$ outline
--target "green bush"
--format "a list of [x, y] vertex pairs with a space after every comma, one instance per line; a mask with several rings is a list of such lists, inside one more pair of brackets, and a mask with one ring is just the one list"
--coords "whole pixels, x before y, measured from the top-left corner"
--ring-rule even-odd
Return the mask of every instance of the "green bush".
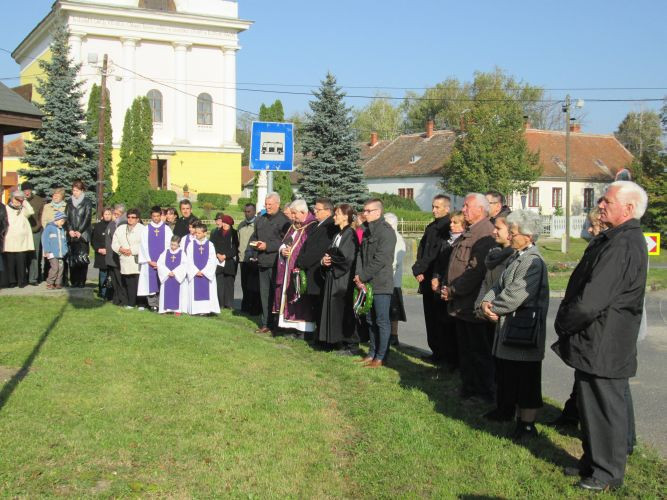
[[229, 204], [232, 198], [228, 195], [215, 193], [199, 193], [197, 196], [197, 200], [200, 205], [206, 203], [212, 204], [214, 208], [220, 210], [225, 209]]
[[371, 192], [369, 197], [382, 200], [386, 211], [394, 211], [398, 209], [416, 211], [420, 211], [420, 208], [414, 200], [401, 197], [395, 194], [381, 193]]
[[168, 207], [175, 207], [177, 202], [177, 195], [175, 191], [167, 190], [151, 190], [149, 193], [150, 206], [159, 206], [163, 208]]
[[242, 197], [238, 199], [237, 203], [238, 209], [242, 212], [244, 211], [245, 205], [252, 202], [251, 198]]

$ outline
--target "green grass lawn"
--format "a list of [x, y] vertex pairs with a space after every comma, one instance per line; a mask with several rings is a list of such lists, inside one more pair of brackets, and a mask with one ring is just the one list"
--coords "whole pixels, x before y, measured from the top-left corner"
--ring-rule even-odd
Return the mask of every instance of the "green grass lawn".
[[[0, 396], [0, 489], [3, 497], [37, 498], [46, 496], [235, 497], [445, 497], [471, 496], [525, 498], [583, 497], [573, 486], [575, 479], [562, 476], [560, 467], [572, 464], [581, 447], [577, 440], [540, 425], [541, 438], [523, 447], [505, 438], [512, 425], [491, 425], [478, 418], [485, 408], [459, 405], [457, 378], [429, 367], [404, 352], [393, 351], [389, 369], [363, 369], [351, 359], [312, 350], [300, 341], [254, 335], [254, 322], [227, 312], [218, 318], [168, 317], [120, 309], [97, 302], [38, 297], [3, 297], [0, 302], [0, 368], [6, 377]], [[629, 461], [626, 483], [617, 496], [659, 498], [666, 492], [667, 466], [649, 449], [641, 445]], [[552, 418], [557, 410], [549, 405], [541, 418]], [[23, 366], [27, 370], [23, 378], [10, 375]]]

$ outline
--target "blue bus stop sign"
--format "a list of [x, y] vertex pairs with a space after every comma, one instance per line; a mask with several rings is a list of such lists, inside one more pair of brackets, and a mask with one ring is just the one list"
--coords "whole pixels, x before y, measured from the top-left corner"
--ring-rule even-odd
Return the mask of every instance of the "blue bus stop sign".
[[293, 134], [293, 123], [258, 122], [252, 122], [250, 162], [250, 171], [293, 171], [293, 153], [294, 149]]

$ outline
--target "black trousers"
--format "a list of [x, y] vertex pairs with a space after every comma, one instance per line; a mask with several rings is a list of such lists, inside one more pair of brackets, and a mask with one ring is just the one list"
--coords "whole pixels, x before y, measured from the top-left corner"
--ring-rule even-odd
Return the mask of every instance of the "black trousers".
[[438, 325], [442, 341], [442, 360], [449, 368], [454, 369], [459, 367], [459, 358], [458, 337], [456, 325], [456, 319], [448, 314], [446, 301], [440, 300], [440, 304], [437, 305], [436, 312], [438, 319]]
[[275, 277], [274, 267], [269, 268], [259, 267], [259, 285], [261, 304], [261, 327], [274, 328], [274, 320], [272, 310], [275, 287]]
[[7, 276], [7, 283], [9, 287], [14, 286], [25, 287], [28, 282], [28, 272], [27, 267], [29, 252], [7, 252], [4, 254], [5, 258], [5, 272]]
[[424, 315], [428, 346], [432, 352], [434, 360], [443, 360], [444, 356], [444, 340], [439, 315], [439, 311], [443, 306], [446, 307], [446, 303], [440, 300], [439, 296], [429, 290], [425, 292], [422, 296]]
[[132, 307], [136, 306], [137, 302], [137, 294], [138, 288], [139, 274], [122, 274], [122, 280], [123, 286], [127, 294], [127, 305]]
[[259, 292], [259, 277], [258, 268], [256, 264], [241, 262], [240, 265], [242, 296], [241, 310], [246, 313], [252, 315], [259, 315], [262, 310], [261, 302]]
[[124, 306], [128, 305], [128, 300], [127, 291], [124, 284], [120, 270], [118, 267], [108, 267], [108, 270], [111, 276], [112, 284], [114, 290], [113, 295], [113, 305]]
[[227, 308], [231, 309], [233, 307], [235, 275], [226, 275], [221, 272], [217, 272], [216, 275], [217, 295], [220, 308]]
[[494, 396], [494, 362], [492, 357], [488, 331], [491, 326], [487, 323], [468, 322], [460, 319], [456, 319], [456, 327], [459, 352], [460, 372], [462, 384], [462, 393], [464, 397], [477, 396], [491, 401]]
[[88, 265], [84, 265], [86, 266], [69, 267], [69, 271], [70, 283], [71, 286], [81, 286], [85, 285], [87, 277]]
[[584, 453], [580, 460], [579, 467], [584, 475], [593, 477], [605, 483], [613, 482], [618, 485], [622, 484], [627, 459], [628, 443], [628, 407], [626, 397], [626, 391], [629, 387], [627, 378], [621, 379], [607, 379], [576, 370], [575, 379], [578, 406], [583, 437], [583, 447]]

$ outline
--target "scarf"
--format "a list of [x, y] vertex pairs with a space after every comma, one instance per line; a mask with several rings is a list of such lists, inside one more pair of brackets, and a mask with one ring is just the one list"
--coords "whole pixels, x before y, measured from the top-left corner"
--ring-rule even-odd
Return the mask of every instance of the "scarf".
[[73, 194], [71, 197], [71, 199], [72, 203], [75, 208], [79, 206], [83, 201], [85, 197], [86, 196], [82, 193], [77, 199]]
[[59, 211], [61, 212], [65, 211], [62, 209], [65, 207], [66, 203], [63, 199], [59, 202], [51, 201], [51, 205], [55, 211]]

